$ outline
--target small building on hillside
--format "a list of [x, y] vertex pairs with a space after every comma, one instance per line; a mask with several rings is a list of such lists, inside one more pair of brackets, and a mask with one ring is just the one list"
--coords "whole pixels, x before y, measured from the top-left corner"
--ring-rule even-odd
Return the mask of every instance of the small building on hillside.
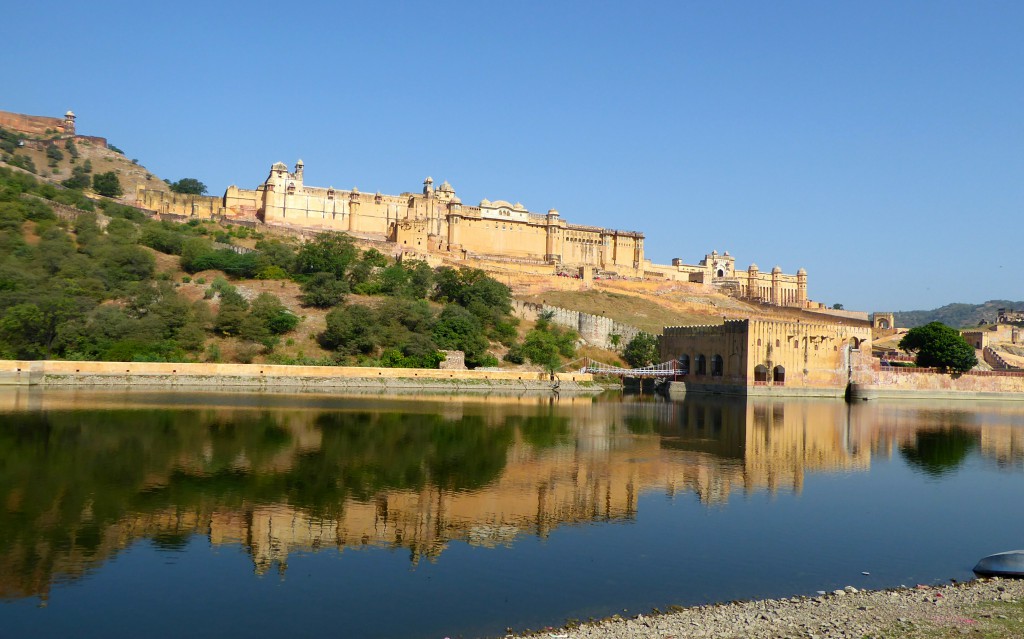
[[855, 368], [871, 363], [872, 325], [867, 322], [829, 322], [745, 319], [726, 321], [719, 325], [666, 327], [660, 339], [661, 361], [676, 360], [680, 375], [669, 386], [670, 395], [694, 391], [752, 395], [843, 396]]

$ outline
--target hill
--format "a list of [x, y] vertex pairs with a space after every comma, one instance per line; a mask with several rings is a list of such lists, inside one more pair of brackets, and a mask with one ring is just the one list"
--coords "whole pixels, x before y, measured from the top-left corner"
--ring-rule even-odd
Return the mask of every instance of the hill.
[[130, 159], [119, 149], [100, 137], [64, 134], [55, 123], [57, 119], [0, 111], [0, 162], [29, 172], [46, 182], [57, 184], [71, 177], [75, 169], [87, 171], [89, 179], [92, 175], [112, 172], [117, 175], [124, 194], [132, 198], [139, 184], [151, 189], [168, 190], [166, 183], [135, 159]]
[[894, 313], [896, 325], [900, 327], [911, 328], [924, 325], [930, 322], [938, 321], [952, 327], [965, 328], [977, 326], [983, 320], [987, 323], [995, 323], [998, 308], [1017, 309], [1024, 308], [1024, 301], [991, 300], [980, 304], [951, 303], [935, 309], [925, 310], [901, 311]]

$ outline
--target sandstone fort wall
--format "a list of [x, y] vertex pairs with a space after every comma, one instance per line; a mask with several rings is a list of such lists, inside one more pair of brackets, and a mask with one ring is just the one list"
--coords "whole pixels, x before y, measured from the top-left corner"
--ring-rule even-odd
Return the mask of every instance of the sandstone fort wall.
[[[492, 371], [272, 365], [249, 364], [101, 362], [73, 361], [34, 361], [0, 360], [0, 385], [171, 387], [227, 388], [240, 387], [258, 390], [276, 388], [308, 389], [339, 388], [385, 391], [399, 389], [539, 391], [551, 391], [549, 374], [535, 371]], [[593, 377], [585, 373], [567, 373], [558, 375], [561, 384], [560, 391], [571, 391], [593, 381]]]
[[[513, 300], [514, 315], [523, 319], [534, 321], [543, 313], [550, 312], [552, 316], [551, 320], [553, 324], [577, 331], [583, 340], [592, 345], [608, 349], [621, 349], [642, 331], [636, 327], [620, 323], [609, 318], [547, 305]], [[617, 347], [613, 342], [612, 335], [620, 335]]]

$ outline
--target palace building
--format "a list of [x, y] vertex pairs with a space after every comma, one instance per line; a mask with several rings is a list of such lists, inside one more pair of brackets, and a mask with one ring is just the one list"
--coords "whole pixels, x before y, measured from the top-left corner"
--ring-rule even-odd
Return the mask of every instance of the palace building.
[[644, 255], [644, 234], [638, 231], [609, 229], [566, 222], [555, 208], [543, 213], [531, 212], [519, 203], [484, 199], [476, 205], [464, 204], [447, 180], [436, 186], [430, 176], [424, 180], [421, 191], [393, 195], [306, 185], [304, 178], [304, 164], [300, 159], [291, 172], [283, 162], [273, 164], [266, 179], [253, 190], [230, 186], [222, 197], [186, 195], [139, 187], [136, 204], [159, 214], [256, 223], [302, 231], [334, 231], [394, 243], [396, 252], [455, 260], [479, 259], [514, 263], [539, 273], [578, 272], [600, 277], [604, 276], [700, 283], [728, 294], [778, 306], [811, 307], [807, 294], [807, 273], [802, 268], [794, 275], [783, 274], [780, 267], [762, 273], [755, 264], [744, 270], [736, 270], [735, 258], [728, 254], [709, 253], [696, 265], [686, 265], [678, 258], [669, 265], [654, 264]]
[[871, 326], [869, 322], [848, 320], [843, 322], [742, 319], [728, 320], [719, 325], [666, 327], [660, 339], [661, 361], [677, 361], [680, 378], [670, 384], [669, 393], [692, 391], [757, 395], [773, 394], [819, 396], [843, 396], [855, 370], [871, 358]]

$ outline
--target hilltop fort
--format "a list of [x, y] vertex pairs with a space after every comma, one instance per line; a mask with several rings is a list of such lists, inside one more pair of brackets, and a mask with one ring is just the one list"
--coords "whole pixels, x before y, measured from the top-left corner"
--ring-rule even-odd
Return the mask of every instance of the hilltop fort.
[[573, 275], [585, 278], [619, 278], [700, 283], [734, 296], [777, 306], [819, 309], [823, 305], [809, 301], [806, 270], [801, 269], [795, 274], [783, 274], [779, 266], [763, 273], [754, 263], [744, 270], [737, 270], [734, 256], [712, 252], [693, 265], [676, 258], [670, 265], [653, 264], [644, 254], [644, 233], [633, 230], [617, 230], [566, 222], [555, 208], [542, 213], [528, 211], [522, 204], [501, 200], [482, 200], [476, 205], [464, 204], [447, 180], [435, 187], [433, 179], [427, 176], [420, 191], [391, 195], [306, 185], [304, 178], [304, 164], [300, 159], [291, 172], [283, 162], [273, 164], [266, 179], [253, 190], [230, 186], [222, 196], [181, 195], [140, 185], [136, 193], [137, 205], [164, 215], [268, 225], [300, 231], [343, 231], [358, 237], [392, 243], [397, 252], [433, 261], [494, 260], [528, 273]]

